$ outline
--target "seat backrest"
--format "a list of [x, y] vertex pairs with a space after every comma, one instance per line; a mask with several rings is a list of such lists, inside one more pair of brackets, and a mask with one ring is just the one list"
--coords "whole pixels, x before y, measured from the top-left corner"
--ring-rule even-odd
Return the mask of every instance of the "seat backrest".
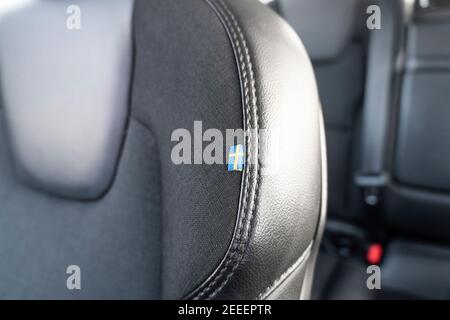
[[[267, 7], [255, 0], [89, 0], [31, 1], [7, 0], [0, 9], [0, 298], [116, 299], [123, 298], [205, 299], [308, 298], [326, 207], [326, 157], [321, 109], [311, 63], [300, 40], [287, 23]], [[81, 288], [69, 287], [71, 271], [77, 269]], [[279, 162], [270, 162], [273, 154]]]
[[448, 122], [450, 115], [449, 101], [450, 97], [450, 45], [448, 39], [450, 28], [450, 7], [440, 6], [423, 9], [417, 5], [415, 14], [408, 27], [408, 35], [405, 50], [405, 59], [395, 135], [395, 148], [392, 159], [391, 183], [386, 193], [385, 209], [388, 221], [392, 228], [405, 235], [412, 235], [433, 240], [450, 242], [449, 230], [450, 226], [450, 165], [448, 161], [450, 157], [449, 129]]

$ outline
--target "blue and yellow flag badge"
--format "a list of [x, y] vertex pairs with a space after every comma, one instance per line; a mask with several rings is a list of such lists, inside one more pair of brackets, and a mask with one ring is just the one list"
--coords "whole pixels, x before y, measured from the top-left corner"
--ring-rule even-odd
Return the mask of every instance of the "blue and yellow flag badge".
[[228, 170], [229, 172], [234, 171], [243, 171], [245, 164], [245, 149], [243, 145], [235, 145], [230, 147], [228, 159]]

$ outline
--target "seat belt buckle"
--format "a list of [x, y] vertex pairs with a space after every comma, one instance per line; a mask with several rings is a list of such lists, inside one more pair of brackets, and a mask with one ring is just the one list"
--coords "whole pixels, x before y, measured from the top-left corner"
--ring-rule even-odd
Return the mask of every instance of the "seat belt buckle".
[[365, 203], [370, 206], [377, 206], [380, 201], [380, 189], [386, 186], [389, 180], [387, 174], [361, 174], [357, 173], [355, 177], [355, 182], [357, 186], [363, 189]]

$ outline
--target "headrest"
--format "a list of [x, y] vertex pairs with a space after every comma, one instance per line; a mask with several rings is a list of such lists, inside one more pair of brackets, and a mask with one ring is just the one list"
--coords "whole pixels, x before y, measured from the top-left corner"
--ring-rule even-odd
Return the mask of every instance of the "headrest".
[[47, 192], [71, 198], [90, 200], [100, 197], [111, 184], [118, 159], [127, 120], [132, 58], [132, 36], [131, 32], [133, 1], [110, 0], [106, 1], [81, 1], [82, 10], [71, 1], [21, 1], [22, 5], [12, 6], [12, 10], [0, 12], [0, 88], [10, 146], [18, 172], [25, 182]]
[[311, 58], [316, 61], [331, 60], [337, 57], [344, 49], [351, 39], [353, 33], [358, 10], [360, 4], [360, 0], [279, 0], [279, 9], [283, 15], [297, 32], [302, 40]]

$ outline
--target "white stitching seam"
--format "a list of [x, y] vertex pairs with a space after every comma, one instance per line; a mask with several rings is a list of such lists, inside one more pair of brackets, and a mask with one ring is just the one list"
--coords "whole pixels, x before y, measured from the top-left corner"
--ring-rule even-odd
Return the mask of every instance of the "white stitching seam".
[[[247, 167], [245, 179], [245, 188], [242, 211], [244, 215], [240, 220], [234, 241], [229, 254], [225, 262], [208, 285], [197, 294], [193, 299], [199, 299], [210, 291], [219, 281], [223, 277], [231, 263], [235, 262], [231, 270], [216, 290], [209, 294], [207, 298], [210, 299], [223, 289], [233, 275], [242, 260], [247, 240], [250, 234], [259, 182], [259, 171], [260, 167], [258, 159], [257, 164], [257, 171], [255, 179], [256, 183], [254, 194], [250, 203], [249, 215], [245, 215], [249, 200], [250, 188], [248, 183], [250, 174]], [[225, 21], [227, 27], [230, 32], [239, 57], [240, 67], [243, 79], [246, 121], [247, 129], [250, 129], [250, 120], [251, 116], [250, 109], [254, 105], [255, 113], [255, 125], [257, 130], [259, 122], [257, 111], [257, 103], [256, 90], [253, 69], [247, 44], [241, 29], [238, 24], [236, 19], [225, 3], [221, 0], [219, 0], [226, 12], [220, 7], [218, 3], [215, 5], [208, 0], [207, 2], [214, 6], [217, 11]], [[247, 163], [251, 164], [251, 152], [252, 145], [248, 137], [247, 144], [248, 148], [247, 153]], [[251, 100], [249, 97], [249, 82], [248, 77], [250, 77], [251, 89]], [[259, 139], [257, 142], [256, 156], [259, 149]], [[245, 60], [242, 52], [244, 47], [245, 55]], [[236, 27], [239, 34], [238, 38], [235, 27]], [[240, 253], [241, 257], [234, 258]], [[245, 233], [243, 233], [244, 225], [245, 221]], [[242, 41], [242, 48], [239, 39]], [[230, 21], [230, 17], [233, 22]]]

